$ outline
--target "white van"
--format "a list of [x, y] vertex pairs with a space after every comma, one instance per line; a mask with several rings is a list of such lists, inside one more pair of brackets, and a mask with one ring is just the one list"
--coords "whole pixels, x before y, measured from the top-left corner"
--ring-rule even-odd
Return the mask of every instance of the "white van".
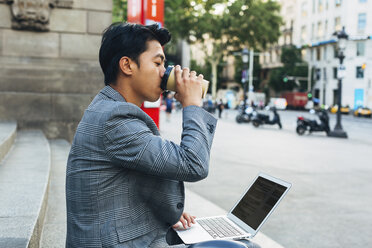
[[281, 110], [285, 110], [288, 104], [287, 105], [287, 100], [284, 98], [270, 98], [269, 106], [272, 107], [276, 107], [276, 108]]

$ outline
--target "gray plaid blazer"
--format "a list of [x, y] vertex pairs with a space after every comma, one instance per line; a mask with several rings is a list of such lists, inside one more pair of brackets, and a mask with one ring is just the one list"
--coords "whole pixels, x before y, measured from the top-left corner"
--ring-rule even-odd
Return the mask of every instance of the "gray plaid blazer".
[[[150, 117], [134, 104], [127, 103], [123, 97], [110, 86], [105, 86], [94, 99], [85, 112], [77, 128], [68, 159], [66, 181], [67, 225], [66, 247], [135, 247], [133, 240], [139, 240], [140, 247], [151, 246], [151, 242], [159, 238], [156, 234], [164, 234], [168, 228], [179, 220], [184, 208], [184, 188], [183, 181], [193, 182], [205, 178], [208, 173], [210, 151], [217, 121], [211, 114], [196, 106], [189, 106], [183, 109], [183, 128], [181, 144], [177, 145], [160, 137], [158, 129]], [[139, 237], [148, 237], [143, 240]]]

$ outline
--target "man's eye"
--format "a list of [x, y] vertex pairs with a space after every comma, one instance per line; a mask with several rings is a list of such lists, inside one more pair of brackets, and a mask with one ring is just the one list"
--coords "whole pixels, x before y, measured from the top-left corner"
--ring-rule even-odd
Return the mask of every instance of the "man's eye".
[[161, 63], [155, 62], [156, 65], [159, 66], [161, 65]]

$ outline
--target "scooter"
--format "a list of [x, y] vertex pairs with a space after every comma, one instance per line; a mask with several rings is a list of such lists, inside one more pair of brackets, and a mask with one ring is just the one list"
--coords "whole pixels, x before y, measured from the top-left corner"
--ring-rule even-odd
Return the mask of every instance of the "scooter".
[[236, 117], [236, 122], [240, 124], [241, 123], [249, 123], [251, 120], [254, 112], [256, 112], [256, 111], [253, 107], [249, 106], [244, 110], [246, 111], [243, 111], [243, 107], [241, 107], [241, 108], [238, 115]]
[[310, 110], [311, 115], [312, 114], [316, 113], [320, 121], [320, 123], [319, 123], [315, 120], [308, 119], [303, 117], [304, 116], [299, 116], [297, 119], [297, 126], [296, 131], [299, 135], [303, 135], [308, 130], [310, 135], [313, 132], [320, 132], [324, 131], [328, 134], [330, 132], [329, 123], [329, 117], [326, 111], [327, 110], [321, 110], [317, 112], [313, 111], [315, 110]]
[[[270, 119], [270, 116], [265, 114], [257, 113], [253, 114], [252, 123], [255, 127], [259, 127], [259, 126], [264, 124], [273, 125], [278, 124], [279, 128], [282, 129], [282, 125], [280, 119], [280, 117], [275, 107], [272, 107], [271, 110], [274, 114], [274, 115], [273, 119]], [[269, 107], [268, 109], [270, 109]]]

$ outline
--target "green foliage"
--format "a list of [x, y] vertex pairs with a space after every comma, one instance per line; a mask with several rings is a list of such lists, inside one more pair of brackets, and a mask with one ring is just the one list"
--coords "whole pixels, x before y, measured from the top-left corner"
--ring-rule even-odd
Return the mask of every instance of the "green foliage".
[[280, 35], [280, 25], [282, 25], [282, 19], [279, 12], [280, 10], [280, 5], [275, 1], [270, 0], [266, 1], [258, 0], [237, 0], [230, 5], [225, 13], [227, 33], [230, 41], [233, 47], [240, 47], [245, 46], [256, 50], [263, 49], [269, 44], [277, 41]]
[[113, 4], [112, 21], [115, 22], [121, 22], [127, 20], [127, 0], [113, 0]]
[[295, 88], [297, 88], [301, 91], [307, 91], [307, 81], [301, 80], [298, 87], [293, 80], [284, 81], [284, 75], [299, 77], [306, 77], [307, 79], [308, 73], [308, 66], [302, 61], [300, 49], [298, 49], [294, 46], [287, 46], [282, 48], [281, 60], [283, 64], [283, 67], [278, 68], [271, 70], [270, 78], [269, 82], [269, 86], [277, 92], [286, 91], [291, 91]]
[[201, 74], [203, 74], [204, 78], [208, 79], [211, 78], [211, 67], [209, 63], [207, 63], [203, 66], [198, 64], [195, 60], [192, 59], [190, 62], [190, 67], [191, 69], [196, 71]]

